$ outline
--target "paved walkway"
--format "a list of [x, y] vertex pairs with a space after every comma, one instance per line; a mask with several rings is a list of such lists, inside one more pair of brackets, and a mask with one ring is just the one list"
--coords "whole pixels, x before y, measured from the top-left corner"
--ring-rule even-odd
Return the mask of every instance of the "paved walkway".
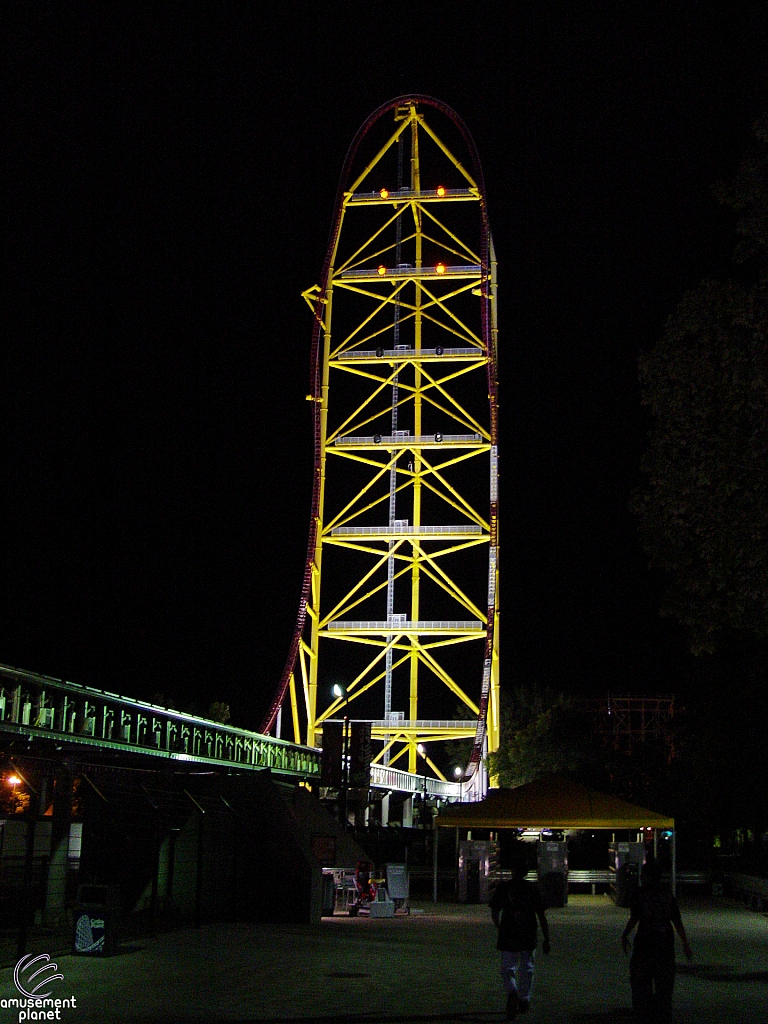
[[[336, 916], [318, 927], [218, 924], [142, 940], [111, 959], [56, 957], [65, 981], [53, 983], [53, 996], [75, 996], [76, 1009], [62, 1009], [60, 1019], [77, 1024], [190, 1021], [282, 1021], [298, 1019], [317, 1024], [432, 1024], [441, 1021], [463, 1024], [502, 1024], [504, 1000], [497, 971], [494, 930], [485, 907], [418, 903], [412, 916], [386, 920]], [[548, 958], [540, 954], [529, 1021], [551, 1024], [617, 1024], [630, 1020], [627, 962], [621, 952], [620, 937], [627, 915], [605, 897], [574, 896], [566, 908], [549, 911], [553, 950]], [[680, 965], [675, 993], [675, 1024], [756, 1024], [768, 1021], [768, 915], [755, 914], [730, 903], [682, 900], [682, 908], [695, 956], [693, 965]], [[10, 969], [0, 970], [0, 1000], [16, 994]], [[0, 1009], [0, 1022], [19, 1020], [18, 1009]]]

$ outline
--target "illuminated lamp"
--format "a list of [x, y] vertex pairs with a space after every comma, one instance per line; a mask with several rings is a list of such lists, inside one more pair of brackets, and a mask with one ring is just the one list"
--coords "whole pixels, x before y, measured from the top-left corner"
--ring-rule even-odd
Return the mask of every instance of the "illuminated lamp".
[[443, 197], [446, 195], [446, 191], [445, 187], [441, 185], [436, 189], [436, 193], [439, 197]]
[[387, 199], [389, 195], [389, 191], [385, 188], [380, 189], [380, 195], [382, 199]]
[[440, 275], [444, 274], [446, 269], [445, 264], [441, 263], [438, 263], [436, 267], [436, 271], [438, 275]]
[[382, 276], [386, 274], [386, 267], [383, 265], [381, 265], [377, 268], [379, 276]]
[[15, 775], [10, 775], [6, 780], [9, 786], [16, 786], [20, 785], [22, 780], [19, 776]]

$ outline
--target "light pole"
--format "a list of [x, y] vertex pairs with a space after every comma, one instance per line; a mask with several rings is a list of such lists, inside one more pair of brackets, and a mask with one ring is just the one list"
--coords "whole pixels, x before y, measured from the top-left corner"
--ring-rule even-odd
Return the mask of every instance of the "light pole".
[[[455, 830], [455, 862], [456, 872], [455, 879], [454, 894], [458, 897], [459, 889], [459, 874], [460, 852], [459, 827], [457, 826]], [[464, 774], [464, 770], [459, 766], [454, 767], [454, 777], [459, 780], [459, 802], [463, 802], [463, 794], [462, 790]]]
[[462, 788], [463, 784], [464, 772], [462, 768], [457, 765], [454, 769], [454, 776], [458, 779], [459, 783], [460, 791], [459, 798], [459, 802], [463, 802], [463, 793]]
[[424, 762], [423, 789], [423, 809], [424, 815], [423, 827], [426, 828], [427, 822], [427, 798], [428, 794], [427, 785], [427, 765], [426, 750], [423, 744], [417, 744], [417, 750]]
[[349, 695], [337, 682], [332, 689], [333, 694], [337, 699], [344, 698], [342, 706], [345, 711], [343, 721], [343, 743], [342, 766], [342, 830], [346, 833], [347, 829], [348, 795], [349, 773], [348, 755], [349, 721], [347, 711]]

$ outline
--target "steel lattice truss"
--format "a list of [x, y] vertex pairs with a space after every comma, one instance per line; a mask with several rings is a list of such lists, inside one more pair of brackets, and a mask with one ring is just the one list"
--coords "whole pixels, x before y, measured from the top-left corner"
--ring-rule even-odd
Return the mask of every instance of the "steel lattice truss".
[[[306, 574], [296, 630], [281, 684], [261, 731], [270, 731], [285, 700], [290, 697], [295, 738], [316, 746], [324, 721], [346, 715], [371, 721], [377, 762], [417, 769], [417, 745], [472, 737], [473, 749], [465, 777], [473, 776], [485, 749], [496, 750], [499, 737], [497, 470], [496, 271], [479, 162], [470, 134], [452, 110], [426, 97], [404, 97], [382, 106], [362, 127], [348, 154], [340, 185], [331, 240], [320, 284], [303, 293], [315, 316], [312, 394], [315, 430], [315, 481]], [[430, 698], [435, 689], [448, 690], [462, 714], [431, 714]], [[342, 677], [346, 698], [331, 697], [331, 682]], [[450, 137], [448, 145], [431, 126], [442, 120]], [[442, 777], [429, 754], [424, 759]]]
[[674, 757], [674, 740], [672, 726], [675, 709], [673, 695], [644, 696], [618, 696], [610, 695], [602, 698], [588, 698], [579, 703], [584, 710], [595, 715], [595, 733], [610, 739], [615, 749], [625, 749], [631, 753], [634, 742], [644, 742], [648, 739], [659, 741], [667, 748], [669, 758]]

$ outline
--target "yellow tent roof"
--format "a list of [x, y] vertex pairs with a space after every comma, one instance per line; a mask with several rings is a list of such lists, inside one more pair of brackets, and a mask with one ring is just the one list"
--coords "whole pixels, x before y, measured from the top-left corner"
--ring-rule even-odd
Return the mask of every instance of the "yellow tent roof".
[[674, 819], [590, 788], [568, 778], [552, 775], [512, 789], [490, 789], [485, 799], [479, 802], [452, 804], [441, 810], [435, 820], [438, 827], [485, 828], [495, 829], [517, 827], [544, 828], [606, 828], [617, 829], [646, 827], [663, 828], [674, 828]]

